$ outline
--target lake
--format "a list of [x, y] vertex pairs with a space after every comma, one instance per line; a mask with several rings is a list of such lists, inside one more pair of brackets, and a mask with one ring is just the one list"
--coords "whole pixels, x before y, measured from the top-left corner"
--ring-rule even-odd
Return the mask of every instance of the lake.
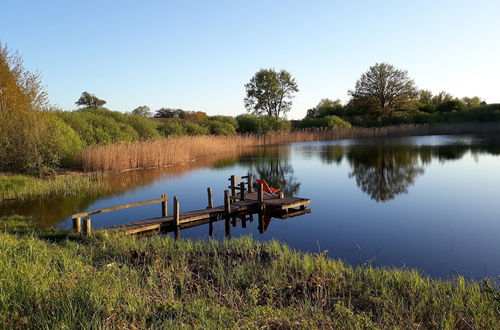
[[[215, 205], [220, 205], [231, 174], [244, 175], [250, 171], [257, 177], [264, 178], [271, 186], [282, 188], [286, 193], [311, 199], [310, 214], [288, 219], [272, 219], [264, 233], [259, 233], [257, 221], [248, 223], [244, 229], [240, 224], [232, 228], [231, 237], [251, 235], [258, 241], [277, 239], [298, 250], [312, 252], [326, 251], [327, 255], [353, 265], [389, 266], [415, 268], [433, 277], [450, 278], [458, 274], [475, 279], [500, 276], [500, 135], [464, 135], [460, 136], [430, 136], [298, 143], [258, 148], [255, 152], [220, 160], [195, 163], [170, 169], [126, 172], [112, 175], [111, 182], [117, 188], [103, 196], [82, 196], [78, 198], [55, 198], [26, 202], [14, 202], [1, 206], [0, 213], [37, 214], [42, 224], [69, 228], [71, 223], [68, 215], [81, 211], [157, 198], [163, 193], [180, 198], [182, 211], [206, 207], [206, 187], [212, 187]], [[141, 207], [92, 216], [94, 227], [102, 227], [160, 215], [160, 205], [149, 205]], [[208, 239], [208, 224], [181, 231], [181, 238]], [[225, 239], [224, 220], [214, 223], [213, 239]]]

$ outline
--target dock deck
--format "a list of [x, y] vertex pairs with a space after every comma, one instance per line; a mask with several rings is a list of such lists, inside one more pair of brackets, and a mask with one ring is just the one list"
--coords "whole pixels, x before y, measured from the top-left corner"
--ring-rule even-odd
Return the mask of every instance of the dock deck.
[[[170, 229], [175, 227], [174, 216], [167, 216], [148, 219], [105, 228], [102, 229], [112, 232], [121, 233], [128, 235], [141, 233], [155, 230]], [[279, 196], [265, 195], [262, 203], [264, 208], [268, 212], [277, 214], [281, 213], [286, 214], [297, 211], [295, 208], [304, 209], [311, 203], [309, 199], [297, 197], [289, 197], [279, 198]], [[179, 225], [183, 228], [187, 224], [198, 222], [206, 222], [206, 220], [219, 220], [227, 217], [224, 206], [218, 206], [216, 207], [184, 212], [180, 212], [179, 217]], [[249, 213], [259, 211], [259, 206], [257, 193], [253, 193], [247, 193], [245, 200], [238, 201], [231, 203], [231, 209], [229, 216], [240, 213]]]
[[[173, 202], [173, 214], [168, 216], [168, 196], [162, 193], [161, 198], [147, 201], [133, 203], [73, 214], [73, 227], [76, 232], [82, 232], [82, 218], [83, 220], [83, 234], [91, 235], [92, 229], [90, 215], [150, 204], [161, 203], [161, 210], [162, 216], [98, 229], [114, 233], [122, 233], [127, 235], [136, 234], [148, 234], [160, 231], [175, 231], [177, 238], [178, 230], [213, 221], [241, 217], [245, 218], [245, 214], [259, 213], [261, 220], [263, 215], [268, 219], [270, 215], [284, 219], [310, 212], [306, 207], [311, 201], [305, 198], [286, 196], [281, 192], [273, 195], [265, 193], [262, 183], [257, 184], [257, 191], [254, 191], [253, 174], [248, 174], [247, 176], [237, 177], [233, 175], [228, 179], [230, 183], [229, 190], [224, 190], [224, 206], [213, 206], [212, 189], [207, 187], [208, 199], [208, 207], [203, 209], [181, 212], [179, 199], [174, 195]], [[237, 185], [237, 180], [245, 180], [248, 182], [241, 182]]]

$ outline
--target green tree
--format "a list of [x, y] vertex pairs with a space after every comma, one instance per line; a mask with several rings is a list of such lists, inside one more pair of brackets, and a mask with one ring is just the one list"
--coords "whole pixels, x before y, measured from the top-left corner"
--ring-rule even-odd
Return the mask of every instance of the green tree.
[[398, 69], [391, 65], [386, 63], [377, 63], [373, 66], [371, 66], [367, 72], [363, 73], [356, 83], [354, 90], [349, 90], [348, 92], [354, 100], [360, 100], [366, 102], [369, 106], [371, 111], [379, 114], [390, 113], [395, 109], [403, 107], [410, 100], [417, 96], [417, 90], [413, 81], [409, 76], [407, 71]]
[[155, 113], [154, 117], [157, 118], [180, 118], [181, 116], [184, 112], [182, 109], [162, 108], [158, 110]]
[[313, 118], [319, 118], [328, 116], [333, 115], [338, 116], [342, 114], [344, 108], [341, 101], [339, 99], [335, 100], [331, 100], [327, 98], [320, 100], [317, 106], [313, 108], [308, 110], [306, 117]]
[[83, 92], [79, 99], [74, 103], [79, 106], [84, 106], [90, 108], [99, 108], [103, 106], [107, 102], [104, 100], [100, 99], [94, 95], [87, 92]]
[[290, 73], [285, 70], [277, 72], [273, 69], [261, 69], [251, 78], [250, 82], [245, 85], [246, 91], [246, 96], [243, 101], [248, 112], [258, 115], [265, 115], [277, 117], [284, 116], [291, 108], [293, 95], [299, 90], [297, 83]]
[[144, 106], [140, 106], [136, 108], [132, 111], [132, 115], [136, 116], [145, 117], [151, 117], [152, 115], [152, 113], [149, 107], [145, 105]]

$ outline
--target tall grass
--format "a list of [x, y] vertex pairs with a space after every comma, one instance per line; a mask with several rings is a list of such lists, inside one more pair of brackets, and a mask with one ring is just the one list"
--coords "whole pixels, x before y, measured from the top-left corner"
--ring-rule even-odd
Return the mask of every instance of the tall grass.
[[271, 328], [278, 329], [301, 328], [393, 328], [494, 329], [500, 327], [500, 297], [498, 289], [491, 284], [469, 283], [460, 277], [454, 281], [443, 281], [426, 278], [411, 270], [350, 267], [319, 254], [306, 254], [298, 253], [278, 242], [258, 243], [246, 238], [221, 242], [184, 240], [176, 241], [162, 236], [140, 241], [130, 237], [100, 235], [87, 240], [54, 231], [33, 232], [20, 218], [0, 219], [0, 328]]
[[500, 123], [477, 123], [473, 124], [408, 125], [377, 128], [348, 128], [301, 130], [290, 132], [269, 133], [264, 135], [212, 136], [173, 137], [164, 139], [131, 143], [120, 143], [90, 147], [81, 154], [81, 166], [86, 171], [112, 171], [141, 168], [165, 167], [193, 161], [206, 157], [248, 151], [250, 147], [264, 145], [308, 141], [382, 137], [442, 134], [453, 134], [500, 131]]
[[106, 183], [104, 179], [105, 174], [99, 173], [91, 173], [92, 174], [57, 175], [46, 178], [38, 178], [29, 176], [17, 175], [0, 175], [0, 202], [3, 200], [39, 198], [42, 197], [81, 195], [86, 193], [104, 189], [106, 188]]

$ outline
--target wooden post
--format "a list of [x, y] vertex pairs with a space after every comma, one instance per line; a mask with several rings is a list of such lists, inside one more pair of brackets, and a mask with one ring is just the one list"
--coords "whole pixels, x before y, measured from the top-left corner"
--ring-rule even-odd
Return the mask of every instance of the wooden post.
[[80, 233], [81, 231], [81, 218], [79, 217], [71, 219], [73, 220], [73, 228], [76, 233]]
[[253, 192], [253, 175], [252, 173], [248, 173], [247, 183], [248, 185], [248, 192], [251, 193]]
[[240, 182], [240, 200], [243, 201], [245, 200], [245, 184], [244, 182]]
[[178, 227], [177, 226], [174, 230], [174, 239], [177, 240], [180, 238], [180, 228]]
[[260, 234], [264, 233], [263, 222], [263, 217], [262, 212], [259, 212], [258, 215], [258, 224], [259, 222], [258, 228]]
[[242, 221], [242, 228], [246, 228], [246, 224], [247, 218], [246, 220], [246, 215], [243, 215], [242, 219], [241, 217]]
[[224, 192], [224, 208], [226, 216], [228, 216], [231, 212], [231, 200], [228, 189], [227, 191], [226, 189]]
[[231, 230], [230, 221], [229, 217], [226, 217], [225, 220], [225, 234], [227, 238], [231, 238]]
[[283, 191], [280, 191], [279, 194], [279, 198], [282, 199], [284, 198], [284, 194]]
[[161, 203], [162, 213], [162, 217], [167, 217], [168, 215], [168, 199], [167, 194], [164, 193], [160, 195], [163, 200]]
[[232, 174], [230, 178], [231, 192], [231, 196], [236, 196], [236, 191], [235, 186], [236, 188], [235, 176], [233, 175]]
[[208, 204], [207, 208], [209, 209], [214, 207], [213, 204], [213, 200], [211, 187], [208, 187], [207, 190], [208, 200]]
[[84, 221], [83, 233], [87, 236], [89, 236], [93, 233], [90, 232], [92, 231], [91, 226], [91, 219], [90, 217], [86, 217], [83, 219]]
[[173, 214], [174, 226], [177, 228], [179, 226], [180, 220], [180, 210], [179, 201], [177, 197], [178, 196], [174, 196]]
[[258, 192], [257, 190], [258, 196], [258, 205], [260, 210], [262, 210], [263, 206], [264, 196], [263, 187], [262, 183], [259, 183], [258, 186]]
[[213, 232], [214, 228], [213, 229], [214, 225], [213, 227], [213, 222], [214, 221], [210, 220], [209, 225], [209, 236], [211, 237], [213, 236]]

